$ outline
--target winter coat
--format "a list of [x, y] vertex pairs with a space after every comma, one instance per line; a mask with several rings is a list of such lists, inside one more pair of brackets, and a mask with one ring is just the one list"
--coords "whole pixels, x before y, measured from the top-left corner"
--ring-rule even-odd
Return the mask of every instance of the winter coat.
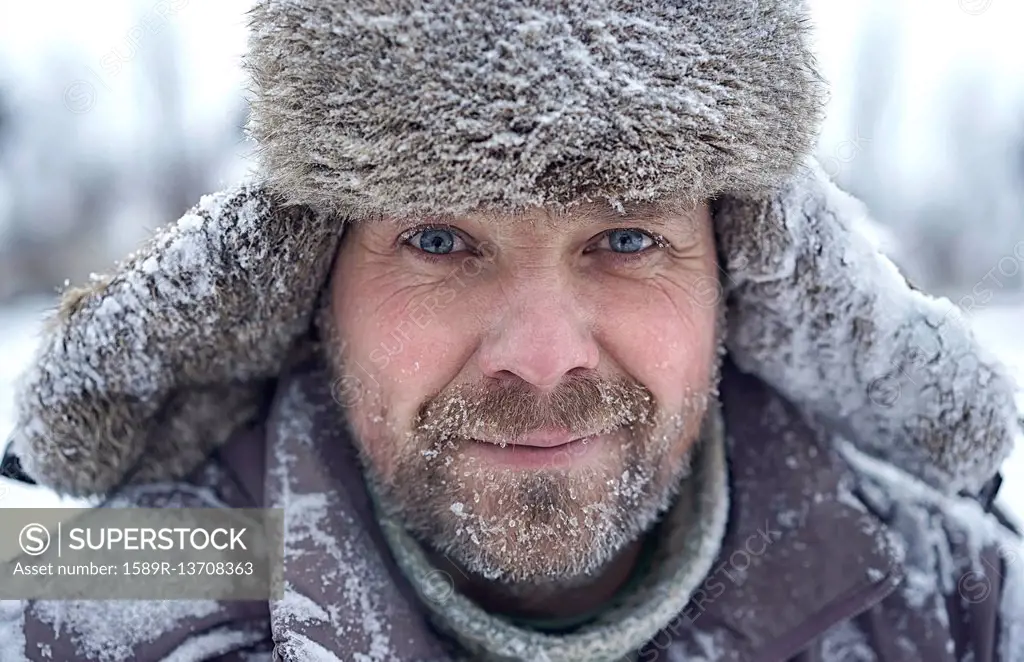
[[[342, 426], [317, 424], [331, 403], [322, 369], [301, 359], [344, 225], [382, 214], [457, 213], [481, 207], [513, 210], [537, 203], [559, 208], [582, 198], [633, 201], [685, 198], [711, 200], [722, 274], [707, 303], [726, 307], [728, 364], [721, 389], [729, 468], [729, 517], [718, 561], [687, 607], [636, 655], [646, 660], [926, 660], [1024, 662], [1024, 572], [1015, 555], [1019, 539], [990, 508], [999, 467], [1021, 430], [1011, 378], [975, 339], [954, 305], [915, 290], [856, 230], [865, 212], [809, 159], [823, 92], [805, 43], [806, 9], [800, 0], [697, 0], [685, 3], [438, 2], [410, 3], [262, 0], [253, 9], [249, 62], [254, 80], [252, 135], [259, 142], [261, 168], [253, 180], [201, 200], [199, 205], [104, 277], [65, 293], [18, 391], [18, 422], [6, 467], [62, 493], [133, 503], [207, 503], [280, 506], [305, 553], [285, 569], [292, 591], [279, 603], [11, 603], [0, 606], [0, 660], [154, 660], [265, 659], [273, 643], [278, 660], [442, 660], [458, 653], [426, 623], [423, 606], [382, 542], [348, 440], [333, 437]], [[324, 580], [330, 570], [350, 578], [343, 591]]]

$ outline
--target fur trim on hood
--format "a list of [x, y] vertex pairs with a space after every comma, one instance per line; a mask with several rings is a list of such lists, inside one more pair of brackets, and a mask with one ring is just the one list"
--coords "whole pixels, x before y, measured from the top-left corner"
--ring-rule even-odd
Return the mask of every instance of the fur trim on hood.
[[253, 12], [254, 134], [261, 146], [263, 170], [255, 181], [209, 197], [106, 277], [66, 294], [19, 389], [14, 449], [29, 476], [63, 494], [102, 495], [126, 482], [176, 479], [194, 467], [238, 425], [254, 416], [296, 342], [309, 331], [344, 223], [377, 213], [458, 212], [477, 206], [514, 210], [532, 204], [568, 205], [591, 196], [614, 201], [713, 197], [730, 323], [727, 346], [737, 365], [766, 381], [839, 436], [949, 492], [978, 489], [996, 472], [1021, 428], [1011, 378], [978, 344], [952, 304], [916, 291], [854, 229], [864, 212], [811, 161], [800, 162], [812, 142], [820, 93], [804, 43], [805, 10], [797, 0], [664, 3], [510, 1], [410, 3], [262, 0]]

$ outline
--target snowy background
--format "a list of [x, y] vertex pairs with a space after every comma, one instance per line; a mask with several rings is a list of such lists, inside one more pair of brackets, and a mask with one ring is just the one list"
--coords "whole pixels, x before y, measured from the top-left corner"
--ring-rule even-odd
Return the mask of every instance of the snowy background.
[[[38, 0], [28, 3], [4, 2], [0, 8], [0, 446], [13, 425], [13, 381], [32, 355], [41, 314], [54, 304], [56, 289], [66, 281], [81, 283], [136, 247], [155, 228], [177, 218], [203, 195], [243, 176], [251, 146], [243, 137], [245, 80], [239, 64], [245, 46], [244, 11], [251, 0], [98, 0], [88, 3], [65, 0]], [[820, 67], [833, 88], [817, 154], [827, 170], [846, 188], [864, 200], [880, 225], [873, 230], [879, 244], [919, 288], [946, 296], [966, 310], [980, 337], [1024, 378], [1024, 54], [1017, 31], [1024, 22], [1024, 4], [1013, 0], [813, 0]], [[1007, 464], [1001, 500], [1024, 520], [1024, 451], [1022, 447]], [[58, 503], [49, 493], [0, 481], [0, 507]]]

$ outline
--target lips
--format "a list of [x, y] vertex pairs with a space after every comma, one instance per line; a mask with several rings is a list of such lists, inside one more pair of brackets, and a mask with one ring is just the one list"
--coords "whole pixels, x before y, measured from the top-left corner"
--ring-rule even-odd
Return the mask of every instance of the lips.
[[559, 468], [568, 468], [600, 453], [605, 445], [598, 442], [605, 438], [601, 435], [585, 435], [544, 431], [522, 436], [513, 442], [505, 440], [502, 447], [502, 441], [474, 439], [475, 443], [466, 448], [466, 453], [492, 465], [514, 470], [547, 470]]
[[544, 449], [556, 448], [594, 436], [597, 433], [588, 433], [576, 434], [559, 430], [539, 430], [524, 435], [514, 440], [475, 439], [476, 442], [496, 444], [500, 446], [503, 442], [506, 446], [529, 447]]

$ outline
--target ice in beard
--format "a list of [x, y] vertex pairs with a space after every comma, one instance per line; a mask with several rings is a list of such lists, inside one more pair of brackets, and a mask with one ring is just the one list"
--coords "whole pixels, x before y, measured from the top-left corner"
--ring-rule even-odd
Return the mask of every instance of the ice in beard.
[[[387, 500], [412, 533], [469, 570], [495, 580], [525, 581], [586, 575], [608, 561], [615, 553], [645, 530], [672, 500], [685, 463], [670, 458], [670, 450], [679, 439], [687, 416], [658, 413], [653, 396], [641, 385], [626, 381], [567, 380], [566, 386], [541, 401], [527, 389], [476, 391], [458, 388], [423, 405], [411, 446], [420, 450], [399, 461]], [[600, 442], [607, 445], [595, 461], [519, 471], [484, 461], [463, 451], [478, 438], [509, 440], [534, 430], [549, 428], [605, 433]]]

